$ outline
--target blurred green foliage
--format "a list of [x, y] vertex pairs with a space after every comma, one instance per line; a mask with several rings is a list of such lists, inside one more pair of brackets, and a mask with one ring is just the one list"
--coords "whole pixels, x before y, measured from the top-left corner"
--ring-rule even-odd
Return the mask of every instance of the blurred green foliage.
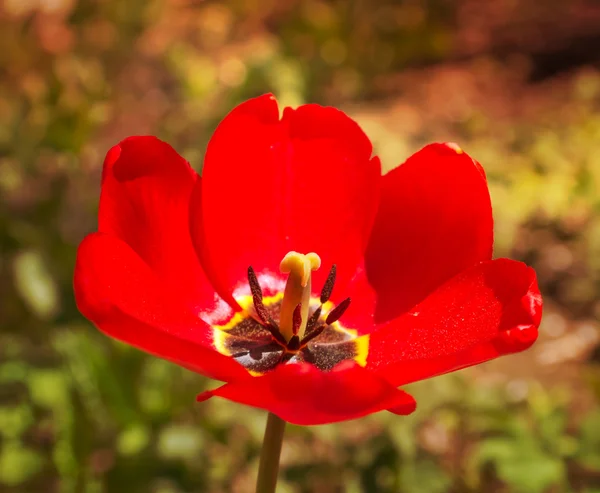
[[[168, 140], [199, 169], [210, 132], [227, 111], [244, 98], [272, 90], [284, 105], [313, 101], [342, 106], [363, 124], [388, 170], [429, 140], [455, 140], [486, 167], [495, 208], [497, 254], [522, 259], [536, 266], [547, 305], [541, 340], [533, 351], [474, 369], [410, 386], [420, 404], [416, 414], [403, 419], [384, 412], [352, 423], [309, 428], [289, 427], [284, 447], [281, 492], [504, 492], [527, 493], [600, 493], [600, 360], [598, 354], [600, 302], [600, 77], [597, 54], [583, 60], [588, 67], [572, 67], [571, 38], [587, 33], [598, 17], [586, 3], [553, 1], [512, 10], [509, 3], [431, 0], [324, 1], [60, 0], [5, 0], [0, 10], [0, 492], [252, 492], [265, 414], [216, 399], [197, 406], [194, 395], [215, 383], [106, 339], [78, 314], [72, 296], [71, 277], [77, 243], [94, 228], [102, 157], [108, 148], [126, 135], [152, 133]], [[564, 55], [542, 57], [545, 43]]]

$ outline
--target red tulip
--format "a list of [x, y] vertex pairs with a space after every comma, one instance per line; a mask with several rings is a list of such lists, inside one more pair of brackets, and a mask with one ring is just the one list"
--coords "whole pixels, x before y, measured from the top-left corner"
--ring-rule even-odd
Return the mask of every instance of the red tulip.
[[397, 386], [463, 368], [530, 347], [536, 338], [543, 305], [533, 268], [509, 259], [492, 259], [492, 212], [485, 174], [480, 165], [454, 144], [431, 144], [413, 155], [403, 165], [383, 176], [369, 140], [353, 120], [336, 109], [312, 105], [284, 109], [281, 119], [275, 98], [268, 95], [247, 101], [233, 110], [220, 124], [208, 146], [201, 178], [171, 146], [153, 137], [129, 137], [109, 151], [104, 164], [98, 231], [85, 238], [79, 247], [74, 282], [78, 307], [103, 333], [226, 384], [198, 396], [200, 401], [215, 395], [270, 411], [288, 422], [306, 425], [348, 420], [386, 409], [400, 415], [414, 412], [416, 401]]

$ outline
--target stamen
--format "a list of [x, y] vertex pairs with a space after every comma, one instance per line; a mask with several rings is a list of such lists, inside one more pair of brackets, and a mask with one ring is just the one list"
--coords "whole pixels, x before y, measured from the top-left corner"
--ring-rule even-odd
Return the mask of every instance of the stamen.
[[268, 324], [270, 321], [268, 312], [262, 301], [263, 295], [261, 288], [254, 270], [251, 265], [248, 268], [248, 279], [253, 299], [253, 303], [255, 308], [256, 313], [260, 320], [264, 324]]
[[263, 324], [267, 324], [270, 323], [270, 318], [267, 310], [262, 301], [256, 298], [253, 298], [253, 302], [254, 304], [255, 310], [260, 320]]
[[301, 313], [302, 305], [301, 303], [296, 306], [296, 307], [293, 313], [293, 322], [292, 331], [294, 336], [297, 336], [299, 330], [302, 323], [302, 315]]
[[349, 306], [351, 302], [351, 298], [349, 297], [345, 299], [330, 312], [327, 317], [325, 322], [328, 326], [338, 320], [342, 316]]
[[327, 325], [321, 325], [311, 332], [300, 341], [300, 347], [304, 346], [313, 339], [319, 336], [324, 330], [326, 326]]
[[273, 337], [279, 344], [283, 346], [287, 346], [287, 340], [283, 337], [278, 328], [272, 319], [271, 318], [271, 323], [269, 323], [265, 326], [269, 331]]
[[319, 306], [313, 313], [309, 319], [307, 325], [306, 329], [306, 333], [310, 332], [315, 326], [317, 323], [320, 317], [322, 310], [322, 306]]
[[332, 293], [336, 278], [336, 264], [333, 264], [331, 269], [321, 291], [320, 296], [320, 300], [321, 304], [326, 303], [329, 299]]
[[255, 272], [252, 266], [248, 266], [248, 278], [249, 284], [253, 298], [256, 297], [262, 300], [263, 296], [262, 290], [259, 283]]
[[300, 339], [298, 335], [294, 335], [290, 340], [287, 345], [287, 350], [293, 352], [298, 351], [300, 347]]

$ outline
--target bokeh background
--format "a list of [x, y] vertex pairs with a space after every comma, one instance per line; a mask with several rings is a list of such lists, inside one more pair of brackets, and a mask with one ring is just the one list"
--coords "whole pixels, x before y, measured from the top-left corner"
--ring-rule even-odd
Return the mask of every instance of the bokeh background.
[[337, 105], [357, 119], [373, 140], [387, 170], [430, 141], [456, 141], [486, 167], [495, 209], [496, 255], [525, 260], [537, 269], [546, 306], [539, 343], [526, 353], [411, 386], [420, 404], [417, 413], [404, 419], [385, 412], [350, 423], [307, 428], [289, 426], [282, 456], [281, 492], [600, 493], [600, 300], [600, 5], [592, 0], [546, 0], [542, 2], [459, 0], [204, 0], [3, 0], [0, 13], [0, 492], [171, 493], [252, 492], [265, 414], [216, 399], [199, 405], [193, 397], [214, 382], [106, 339], [76, 312], [71, 283], [76, 246], [85, 234], [95, 229], [102, 158], [109, 147], [130, 134], [155, 134], [167, 140], [199, 170], [209, 134], [226, 112], [243, 99], [272, 90], [284, 105], [312, 102]]

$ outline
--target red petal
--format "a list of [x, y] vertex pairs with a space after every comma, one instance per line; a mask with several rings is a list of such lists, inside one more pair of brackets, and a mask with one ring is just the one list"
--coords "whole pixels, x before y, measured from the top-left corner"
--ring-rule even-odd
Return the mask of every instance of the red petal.
[[204, 322], [181, 301], [125, 242], [111, 235], [100, 233], [94, 233], [85, 238], [79, 247], [75, 269], [74, 286], [78, 309], [101, 330], [110, 336], [149, 352], [216, 379], [227, 381], [248, 376], [247, 372], [232, 359], [220, 354], [213, 349], [211, 327]]
[[394, 385], [398, 385], [444, 373], [526, 349], [535, 341], [541, 317], [542, 302], [534, 270], [522, 263], [506, 259], [499, 259], [482, 263], [460, 274], [445, 284], [412, 310], [378, 328], [370, 334], [370, 340], [367, 367], [383, 375]]
[[165, 285], [193, 308], [207, 308], [214, 302], [214, 290], [206, 278], [192, 246], [189, 230], [189, 200], [195, 183], [201, 180], [185, 160], [169, 145], [153, 137], [130, 137], [111, 149], [105, 158], [99, 214], [99, 231], [117, 236], [130, 246], [150, 267]]
[[376, 303], [376, 293], [368, 282], [364, 268], [361, 264], [357, 269], [354, 277], [348, 284], [346, 289], [340, 290], [336, 282], [331, 299], [336, 306], [347, 297], [351, 297], [351, 302], [349, 307], [344, 313], [340, 321], [345, 328], [354, 330], [360, 335], [371, 332], [375, 327], [374, 315]]
[[491, 206], [486, 180], [482, 168], [464, 152], [457, 152], [452, 144], [432, 144], [413, 155], [406, 162], [383, 177], [380, 204], [366, 255], [366, 266], [368, 278], [378, 294], [376, 320], [381, 323], [391, 319], [412, 308], [443, 283], [463, 270], [491, 257], [493, 237], [493, 226]]
[[249, 265], [253, 266], [258, 274], [269, 272], [279, 277], [279, 264], [284, 255], [291, 250], [307, 253], [313, 251], [320, 255], [323, 267], [315, 277], [314, 289], [317, 293], [333, 262], [338, 266], [337, 288], [342, 289], [352, 277], [363, 255], [376, 208], [380, 175], [379, 159], [371, 159], [372, 145], [356, 123], [338, 110], [314, 105], [301, 106], [296, 110], [286, 108], [280, 121], [277, 103], [270, 94], [249, 101], [237, 107], [221, 122], [208, 146], [203, 171], [202, 191], [194, 196], [192, 221], [203, 226], [192, 227], [195, 245], [210, 278], [217, 291], [227, 299], [237, 286], [246, 284], [246, 272]]
[[240, 403], [269, 410], [288, 422], [300, 425], [313, 425], [330, 423], [353, 419], [386, 409], [389, 409], [398, 414], [410, 414], [416, 409], [416, 403], [409, 394], [397, 389], [382, 379], [350, 361], [345, 361], [329, 372], [322, 372], [309, 364], [289, 364], [280, 366], [266, 375], [241, 382], [227, 384], [217, 389], [199, 395], [197, 400], [202, 401], [213, 396], [218, 396]]

